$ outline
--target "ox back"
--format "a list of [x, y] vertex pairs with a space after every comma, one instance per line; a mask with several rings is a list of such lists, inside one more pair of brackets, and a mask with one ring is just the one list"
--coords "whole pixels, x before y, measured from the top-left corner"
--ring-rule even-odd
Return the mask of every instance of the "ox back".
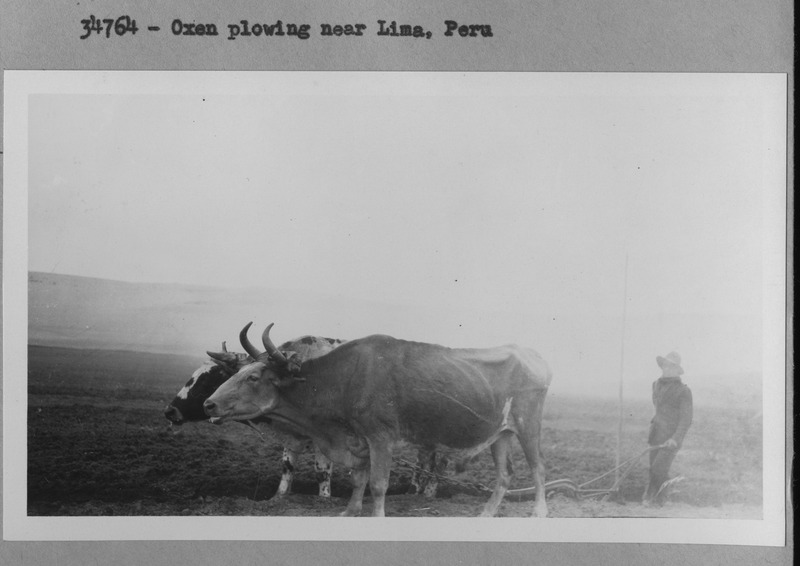
[[[300, 384], [287, 395], [305, 397], [309, 387], [317, 391], [303, 402], [316, 418], [341, 418], [355, 425], [356, 431], [386, 434], [421, 445], [439, 444], [460, 449], [478, 447], [502, 428], [510, 413], [525, 421], [525, 414], [531, 412], [544, 396], [551, 382], [552, 374], [546, 362], [533, 350], [510, 346], [487, 349], [451, 349], [436, 345], [403, 341], [386, 336], [376, 335], [352, 342], [325, 356], [304, 363], [300, 375], [308, 378], [308, 384]], [[510, 399], [511, 410], [503, 411]], [[327, 404], [326, 399], [337, 399]]]

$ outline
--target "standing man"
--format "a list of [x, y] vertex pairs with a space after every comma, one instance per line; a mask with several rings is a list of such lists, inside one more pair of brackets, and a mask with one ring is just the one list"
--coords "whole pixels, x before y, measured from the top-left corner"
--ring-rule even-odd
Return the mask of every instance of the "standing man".
[[682, 382], [680, 377], [684, 372], [681, 366], [681, 358], [677, 352], [671, 352], [664, 357], [658, 356], [656, 360], [662, 371], [662, 376], [653, 383], [652, 397], [656, 412], [651, 422], [648, 443], [655, 448], [650, 451], [650, 461], [649, 480], [643, 496], [643, 504], [647, 506], [654, 503], [661, 506], [665, 494], [659, 490], [669, 478], [669, 469], [680, 447], [692, 421], [693, 405], [691, 390]]

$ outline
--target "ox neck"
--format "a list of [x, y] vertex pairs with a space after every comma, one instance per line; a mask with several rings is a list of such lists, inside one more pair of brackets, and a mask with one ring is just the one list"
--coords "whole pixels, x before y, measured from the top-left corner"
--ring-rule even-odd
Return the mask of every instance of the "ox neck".
[[300, 411], [295, 408], [292, 404], [282, 401], [275, 409], [264, 416], [264, 418], [279, 424], [284, 425], [292, 429], [297, 433], [305, 435], [309, 433], [306, 432], [311, 429], [311, 420]]

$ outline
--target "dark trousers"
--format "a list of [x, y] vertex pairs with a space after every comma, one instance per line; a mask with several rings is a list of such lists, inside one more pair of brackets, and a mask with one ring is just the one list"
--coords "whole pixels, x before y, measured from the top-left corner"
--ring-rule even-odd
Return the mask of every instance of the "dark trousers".
[[[658, 492], [660, 487], [669, 479], [669, 469], [678, 451], [677, 449], [663, 448], [658, 448], [650, 451], [650, 459], [649, 480], [644, 495], [643, 500], [651, 502]], [[663, 503], [663, 492], [656, 501], [656, 503]]]

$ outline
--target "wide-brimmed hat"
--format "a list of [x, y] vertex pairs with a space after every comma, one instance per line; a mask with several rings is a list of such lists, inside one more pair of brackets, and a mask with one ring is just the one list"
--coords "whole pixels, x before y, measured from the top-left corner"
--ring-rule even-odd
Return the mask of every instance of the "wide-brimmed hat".
[[656, 359], [659, 366], [663, 369], [665, 364], [672, 366], [677, 367], [679, 374], [683, 374], [684, 372], [681, 366], [681, 357], [677, 352], [673, 351], [663, 357], [658, 355]]

